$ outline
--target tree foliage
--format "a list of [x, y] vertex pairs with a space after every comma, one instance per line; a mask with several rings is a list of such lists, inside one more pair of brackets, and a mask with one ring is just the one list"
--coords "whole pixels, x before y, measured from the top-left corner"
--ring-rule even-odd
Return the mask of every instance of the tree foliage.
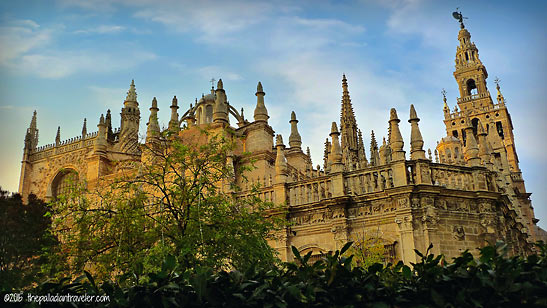
[[58, 199], [55, 204], [56, 214], [55, 226], [62, 239], [65, 254], [69, 257], [66, 274], [73, 274], [85, 269], [95, 273], [102, 279], [129, 273], [135, 274], [134, 279], [139, 280], [143, 274], [159, 270], [163, 259], [168, 255], [174, 256], [178, 263], [187, 268], [206, 266], [218, 270], [222, 268], [236, 268], [243, 269], [258, 264], [265, 266], [273, 264], [276, 259], [274, 250], [266, 243], [273, 231], [281, 225], [282, 217], [273, 216], [267, 217], [274, 209], [273, 204], [264, 202], [253, 195], [247, 198], [236, 198], [237, 187], [233, 186], [234, 171], [231, 154], [235, 145], [228, 132], [212, 135], [202, 131], [193, 137], [185, 139], [177, 136], [160, 136], [144, 150], [142, 162], [118, 163], [118, 177], [102, 179], [94, 192], [81, 187]]
[[120, 307], [372, 307], [376, 308], [391, 307], [508, 307], [547, 307], [547, 246], [542, 243], [538, 245], [538, 253], [527, 257], [507, 257], [503, 243], [482, 248], [477, 259], [467, 251], [451, 261], [444, 260], [442, 255], [436, 256], [417, 252], [421, 261], [408, 267], [401, 262], [394, 265], [374, 264], [367, 269], [352, 266], [352, 257], [343, 256], [352, 243], [348, 244], [341, 250], [309, 265], [310, 253], [302, 257], [294, 247], [292, 249], [298, 263], [286, 263], [283, 267], [269, 268], [250, 268], [246, 271], [225, 271], [215, 272], [203, 268], [185, 269], [179, 266], [172, 257], [166, 258], [160, 271], [147, 275], [147, 282], [126, 287], [108, 281], [97, 285], [87, 272], [71, 284], [67, 280], [44, 284], [34, 289], [35, 294], [60, 293], [103, 295], [109, 296], [109, 302], [93, 306]]
[[34, 195], [30, 194], [27, 204], [23, 204], [20, 194], [11, 194], [0, 189], [0, 290], [6, 290], [10, 288], [20, 288], [27, 287], [38, 278], [41, 268], [47, 261], [43, 254], [54, 247], [57, 242], [55, 237], [49, 231], [51, 220], [48, 206]]

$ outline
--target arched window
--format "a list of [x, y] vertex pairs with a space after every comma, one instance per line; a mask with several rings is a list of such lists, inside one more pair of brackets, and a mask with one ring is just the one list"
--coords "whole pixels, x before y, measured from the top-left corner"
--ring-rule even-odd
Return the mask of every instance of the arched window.
[[477, 94], [477, 87], [474, 79], [469, 79], [466, 84], [467, 86], [467, 91], [468, 95], [473, 95]]
[[206, 116], [205, 123], [211, 123], [213, 118], [213, 106], [211, 105], [207, 105], [206, 108], [206, 113], [205, 111]]
[[51, 189], [52, 194], [53, 198], [57, 198], [57, 197], [70, 192], [77, 185], [78, 179], [78, 173], [71, 169], [67, 169], [59, 172], [52, 182]]
[[473, 128], [473, 132], [476, 137], [478, 131], [479, 119], [477, 118], [473, 118], [471, 122]]
[[202, 107], [199, 107], [197, 110], [197, 124], [202, 124], [203, 120], [202, 119]]

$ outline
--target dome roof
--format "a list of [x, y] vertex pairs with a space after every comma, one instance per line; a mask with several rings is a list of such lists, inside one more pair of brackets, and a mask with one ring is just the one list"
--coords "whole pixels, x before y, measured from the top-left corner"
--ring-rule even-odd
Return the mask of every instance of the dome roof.
[[453, 136], [446, 136], [448, 137], [443, 137], [441, 140], [442, 143], [454, 143], [452, 142], [460, 143], [460, 140], [457, 138]]
[[206, 95], [205, 95], [201, 98], [200, 99], [198, 103], [198, 104], [204, 102], [214, 102], [215, 100], [215, 94], [210, 93]]

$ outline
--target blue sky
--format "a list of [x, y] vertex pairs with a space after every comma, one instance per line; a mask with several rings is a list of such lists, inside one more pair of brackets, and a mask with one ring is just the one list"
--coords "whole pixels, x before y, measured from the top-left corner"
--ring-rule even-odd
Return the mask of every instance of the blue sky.
[[176, 94], [180, 105], [187, 106], [210, 89], [210, 78], [223, 79], [229, 102], [237, 108], [244, 107], [246, 116], [250, 117], [254, 108], [256, 85], [259, 79], [264, 86], [271, 124], [276, 132], [288, 137], [290, 112], [296, 111], [303, 143], [311, 148], [314, 164], [322, 163], [323, 142], [328, 135], [331, 121], [339, 121], [342, 73], [346, 73], [359, 127], [368, 143], [371, 128], [379, 138], [386, 134], [390, 107], [397, 108], [408, 150], [409, 126], [407, 122], [410, 104], [414, 104], [421, 119], [420, 124], [427, 148], [434, 148], [437, 140], [444, 136], [441, 89], [445, 88], [452, 109], [459, 93], [453, 75], [459, 25], [450, 15], [458, 6], [469, 19], [465, 21], [489, 74], [488, 86], [494, 92], [493, 78], [498, 75], [512, 117], [517, 148], [524, 177], [542, 227], [547, 228], [547, 165], [545, 87], [546, 73], [547, 1], [428, 1], [422, 0], [304, 1], [256, 1], [60, 0], [56, 1], [1, 1], [0, 6], [0, 174], [0, 186], [11, 191], [17, 191], [25, 130], [29, 124], [33, 110], [37, 110], [41, 145], [54, 142], [57, 126], [61, 126], [61, 139], [79, 136], [84, 116], [88, 121], [88, 131], [94, 131], [101, 113], [112, 108], [114, 123], [119, 123], [119, 112], [131, 79], [135, 79], [141, 111], [141, 133], [145, 133], [145, 126], [152, 97], [157, 96], [161, 122], [168, 124], [170, 99]]

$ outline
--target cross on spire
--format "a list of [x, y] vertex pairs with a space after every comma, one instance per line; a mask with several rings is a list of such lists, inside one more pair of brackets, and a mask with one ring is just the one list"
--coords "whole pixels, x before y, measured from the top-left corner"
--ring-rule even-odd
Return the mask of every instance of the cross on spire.
[[213, 90], [214, 88], [214, 84], [216, 81], [216, 79], [212, 78], [210, 81], [212, 85]]

